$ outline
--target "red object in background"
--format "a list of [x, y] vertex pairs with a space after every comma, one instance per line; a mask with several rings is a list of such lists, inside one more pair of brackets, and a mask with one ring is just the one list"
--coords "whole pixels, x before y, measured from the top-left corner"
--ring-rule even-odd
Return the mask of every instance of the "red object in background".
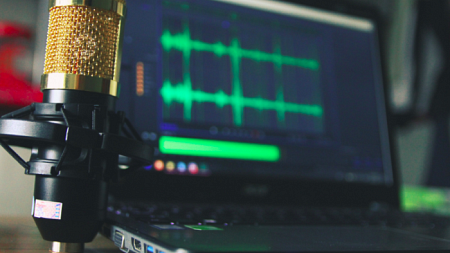
[[13, 108], [26, 106], [34, 102], [42, 102], [42, 94], [38, 86], [34, 85], [26, 79], [27, 74], [23, 73], [16, 69], [15, 62], [28, 51], [26, 44], [31, 38], [31, 31], [26, 27], [9, 22], [0, 22], [0, 106]]
[[0, 22], [0, 37], [4, 38], [8, 37], [17, 38], [21, 37], [27, 39], [31, 39], [31, 32], [27, 27], [23, 26], [10, 22]]
[[21, 107], [29, 105], [34, 102], [42, 102], [43, 95], [39, 87], [32, 87], [30, 83], [13, 75], [9, 73], [3, 72], [0, 71], [0, 104], [13, 107]]

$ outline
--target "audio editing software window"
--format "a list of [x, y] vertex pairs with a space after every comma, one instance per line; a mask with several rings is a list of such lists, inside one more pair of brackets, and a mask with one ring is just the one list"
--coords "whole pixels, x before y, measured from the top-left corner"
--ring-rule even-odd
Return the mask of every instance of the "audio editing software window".
[[[241, 174], [263, 176], [298, 177], [378, 183], [392, 182], [389, 165], [383, 164], [385, 144], [381, 137], [385, 132], [381, 112], [382, 91], [376, 83], [381, 81], [376, 45], [376, 31], [370, 21], [336, 14], [301, 6], [272, 1], [228, 1], [192, 0], [188, 1], [136, 0], [128, 4], [129, 14], [126, 25], [121, 82], [122, 86], [118, 109], [125, 111], [145, 140], [158, 147], [156, 163], [146, 169], [170, 174], [207, 176], [225, 174]], [[377, 132], [381, 124], [380, 134], [363, 134]]]

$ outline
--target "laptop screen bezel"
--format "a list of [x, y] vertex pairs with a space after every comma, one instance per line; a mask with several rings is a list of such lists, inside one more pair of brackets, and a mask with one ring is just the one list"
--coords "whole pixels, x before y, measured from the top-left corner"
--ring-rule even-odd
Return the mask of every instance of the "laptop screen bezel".
[[383, 55], [383, 29], [381, 16], [374, 7], [360, 6], [346, 1], [298, 0], [286, 0], [287, 3], [297, 4], [371, 20], [375, 24], [378, 34], [380, 49], [380, 57], [385, 105], [387, 112], [388, 131], [393, 175], [393, 185], [386, 184], [374, 185], [359, 183], [346, 183], [274, 178], [261, 178], [245, 176], [226, 176], [196, 177], [176, 176], [157, 173], [137, 172], [126, 179], [125, 183], [111, 185], [110, 192], [115, 198], [125, 200], [142, 200], [171, 202], [222, 203], [267, 204], [310, 206], [345, 206], [366, 207], [375, 202], [385, 203], [394, 208], [399, 208], [399, 186], [397, 168], [395, 161], [394, 147], [391, 128], [389, 121], [390, 116], [386, 83]]

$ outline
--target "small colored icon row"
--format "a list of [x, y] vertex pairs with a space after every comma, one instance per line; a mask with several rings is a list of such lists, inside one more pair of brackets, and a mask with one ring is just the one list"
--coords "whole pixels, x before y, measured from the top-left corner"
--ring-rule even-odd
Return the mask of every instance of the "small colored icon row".
[[156, 160], [153, 165], [153, 168], [157, 171], [163, 171], [169, 174], [180, 174], [203, 175], [209, 175], [210, 171], [207, 164], [202, 162], [202, 163], [197, 164], [196, 162], [191, 162], [187, 163], [180, 161], [181, 162], [167, 161], [165, 162], [161, 160]]

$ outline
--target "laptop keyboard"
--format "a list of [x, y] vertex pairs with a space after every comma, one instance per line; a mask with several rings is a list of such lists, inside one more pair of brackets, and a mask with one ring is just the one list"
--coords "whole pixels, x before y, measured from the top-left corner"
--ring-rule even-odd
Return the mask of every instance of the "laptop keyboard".
[[123, 218], [132, 219], [138, 222], [147, 224], [198, 225], [213, 224], [220, 225], [263, 225], [360, 225], [367, 226], [371, 225], [380, 226], [385, 226], [397, 228], [424, 228], [428, 229], [449, 227], [450, 223], [450, 219], [446, 217], [420, 213], [408, 213], [395, 210], [379, 209], [375, 210], [356, 208], [309, 208], [287, 207], [281, 208], [254, 206], [242, 207], [244, 206], [222, 205], [217, 206], [205, 205], [146, 204], [134, 204], [132, 205], [120, 204], [107, 207], [108, 214], [108, 218], [112, 219], [119, 218]]

